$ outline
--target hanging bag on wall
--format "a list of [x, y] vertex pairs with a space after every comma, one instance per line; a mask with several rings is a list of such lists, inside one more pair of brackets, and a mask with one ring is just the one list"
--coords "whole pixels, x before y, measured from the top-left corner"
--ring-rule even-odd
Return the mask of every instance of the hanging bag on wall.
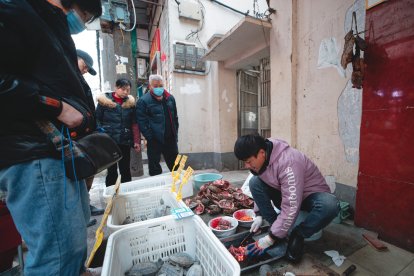
[[352, 87], [354, 88], [361, 89], [363, 84], [364, 74], [364, 61], [362, 57], [361, 59], [361, 51], [365, 50], [367, 47], [365, 40], [360, 37], [359, 34], [357, 26], [356, 12], [353, 12], [352, 17], [352, 25], [356, 24], [355, 25], [355, 30], [356, 34], [355, 41], [355, 52], [353, 56], [352, 57], [352, 65], [353, 71], [351, 77]]
[[57, 150], [62, 156], [62, 161], [65, 171], [67, 177], [72, 180], [79, 180], [87, 178], [96, 174], [106, 169], [120, 160], [123, 157], [121, 151], [113, 139], [108, 135], [104, 133], [96, 132], [90, 134], [75, 141], [70, 138], [69, 130], [64, 126], [60, 132], [50, 121], [36, 121], [37, 124], [43, 133], [47, 135], [48, 138]]
[[[346, 69], [347, 65], [353, 61], [354, 51], [353, 53], [354, 45], [359, 48], [359, 50], [365, 51], [367, 47], [366, 41], [361, 37], [360, 37], [357, 26], [356, 12], [352, 12], [352, 21], [350, 30], [346, 35], [344, 38], [345, 41], [344, 46], [343, 53], [341, 57], [341, 64], [344, 69]], [[353, 29], [355, 25], [355, 33]]]

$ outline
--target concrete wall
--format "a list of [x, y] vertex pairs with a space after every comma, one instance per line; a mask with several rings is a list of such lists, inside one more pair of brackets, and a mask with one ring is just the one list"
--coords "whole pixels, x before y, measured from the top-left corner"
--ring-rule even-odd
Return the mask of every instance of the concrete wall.
[[[198, 162], [197, 168], [236, 169], [236, 161], [233, 155], [233, 148], [237, 135], [237, 106], [236, 71], [224, 69], [223, 65], [216, 62], [207, 62], [206, 74], [202, 75], [174, 72], [173, 65], [173, 50], [172, 46], [175, 41], [180, 41], [194, 43], [199, 47], [207, 48], [207, 42], [213, 34], [225, 34], [245, 16], [234, 12], [210, 1], [204, 0], [200, 1], [204, 7], [204, 26], [198, 35], [186, 40], [188, 34], [199, 27], [200, 23], [195, 21], [179, 18], [178, 7], [176, 1], [170, 0], [166, 9], [168, 13], [168, 27], [161, 25], [160, 30], [168, 28], [170, 48], [161, 50], [167, 54], [168, 65], [170, 73], [170, 90], [176, 99], [180, 124], [179, 135], [179, 152], [193, 154], [193, 162]], [[240, 11], [252, 13], [253, 7], [252, 1], [248, 0], [233, 1], [229, 0], [223, 0], [222, 2]], [[259, 0], [259, 11], [263, 12], [268, 8], [265, 0]]]
[[[276, 9], [277, 13], [272, 16], [271, 52], [272, 126], [272, 136], [283, 138], [303, 152], [316, 163], [324, 175], [329, 175], [333, 181], [355, 187], [357, 182], [360, 114], [361, 110], [360, 90], [352, 89], [349, 84], [350, 70], [346, 70], [347, 76], [343, 77], [338, 69], [334, 67], [318, 69], [318, 60], [321, 42], [325, 39], [336, 42], [339, 59], [342, 53], [344, 37], [350, 26], [348, 19], [353, 9], [359, 9], [359, 13], [364, 11], [360, 4], [364, 1], [336, 1], [326, 0], [310, 1], [300, 0], [296, 1], [270, 0], [270, 6]], [[364, 22], [359, 22], [360, 30], [363, 30]]]

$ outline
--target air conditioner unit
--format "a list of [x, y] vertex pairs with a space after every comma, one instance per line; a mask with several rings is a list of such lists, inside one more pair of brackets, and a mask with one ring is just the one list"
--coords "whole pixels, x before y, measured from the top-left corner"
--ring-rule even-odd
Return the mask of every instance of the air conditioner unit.
[[186, 1], [181, 1], [180, 5], [179, 6], [179, 17], [193, 20], [200, 21], [202, 18], [202, 12], [199, 3], [194, 1], [188, 0]]
[[202, 57], [205, 55], [206, 51], [205, 49], [201, 48], [196, 48], [197, 57], [196, 60], [196, 66], [195, 70], [205, 72], [206, 70], [206, 62], [202, 60]]
[[185, 69], [190, 70], [195, 70], [196, 66], [197, 59], [196, 56], [196, 47], [194, 46], [187, 45], [186, 48]]
[[174, 68], [177, 69], [185, 69], [185, 45], [181, 44], [174, 44]]

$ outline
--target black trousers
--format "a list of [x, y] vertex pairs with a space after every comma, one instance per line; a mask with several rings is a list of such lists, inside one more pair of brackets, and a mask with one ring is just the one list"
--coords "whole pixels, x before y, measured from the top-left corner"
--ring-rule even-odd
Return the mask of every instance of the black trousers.
[[173, 170], [174, 162], [178, 154], [178, 144], [174, 141], [167, 141], [163, 144], [154, 139], [147, 142], [147, 151], [148, 159], [149, 175], [151, 176], [158, 175], [162, 173], [162, 169], [160, 164], [161, 154], [162, 154], [167, 165], [170, 171]]
[[115, 184], [118, 176], [118, 165], [121, 176], [121, 183], [127, 182], [131, 181], [130, 162], [130, 153], [131, 147], [127, 145], [121, 145], [117, 144], [121, 150], [123, 157], [120, 161], [108, 168], [108, 173], [106, 178], [105, 183], [107, 187]]

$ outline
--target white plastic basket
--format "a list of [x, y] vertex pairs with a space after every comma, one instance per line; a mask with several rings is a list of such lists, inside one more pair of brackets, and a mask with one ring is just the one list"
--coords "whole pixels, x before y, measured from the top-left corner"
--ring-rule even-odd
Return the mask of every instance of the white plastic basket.
[[[154, 210], [161, 206], [161, 198], [164, 202], [164, 204], [169, 206], [172, 208], [181, 208], [186, 206], [182, 200], [176, 201], [176, 194], [170, 192], [169, 188], [162, 187], [160, 188], [154, 188], [127, 194], [116, 197], [113, 203], [111, 213], [108, 217], [107, 224], [108, 229], [111, 233], [131, 225], [142, 223], [139, 219], [143, 215], [147, 216], [147, 220], [153, 219]], [[133, 223], [125, 225], [122, 225], [127, 216], [137, 221]]]
[[[136, 191], [160, 187], [164, 187], [166, 186], [171, 187], [172, 181], [171, 173], [167, 173], [165, 174], [159, 175], [141, 179], [129, 182], [121, 183], [119, 189], [119, 195], [126, 195], [132, 193]], [[103, 197], [106, 203], [108, 203], [110, 198], [114, 195], [114, 189], [115, 185], [104, 188]]]
[[[150, 177], [129, 182], [121, 183], [119, 189], [119, 195], [127, 195], [135, 192], [148, 189], [166, 187], [171, 188], [172, 182], [172, 178], [171, 173], [167, 173], [159, 175]], [[193, 195], [193, 191], [192, 178], [190, 180], [183, 188], [182, 193], [183, 197], [189, 197]], [[106, 203], [108, 203], [110, 198], [113, 196], [114, 190], [114, 184], [113, 186], [105, 187], [103, 197]], [[176, 190], [177, 190], [181, 181], [177, 181], [176, 186]]]
[[110, 235], [108, 240], [102, 272], [101, 276], [121, 276], [135, 264], [141, 262], [152, 261], [156, 261], [160, 258], [166, 260], [169, 256], [179, 252], [185, 252], [191, 255], [195, 260], [199, 261], [203, 269], [203, 275], [214, 276], [236, 276], [240, 275], [240, 266], [223, 245], [207, 227], [200, 217], [194, 216], [181, 220], [175, 220], [171, 217], [163, 217], [144, 222], [139, 225], [127, 227]]

